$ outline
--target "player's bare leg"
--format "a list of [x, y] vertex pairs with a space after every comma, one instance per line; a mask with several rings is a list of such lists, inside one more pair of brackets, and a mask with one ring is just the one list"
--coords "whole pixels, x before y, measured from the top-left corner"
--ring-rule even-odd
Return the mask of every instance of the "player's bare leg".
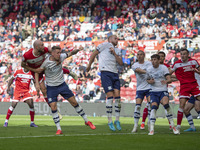
[[67, 99], [71, 105], [75, 108], [76, 112], [84, 119], [85, 123], [85, 125], [89, 126], [90, 128], [94, 130], [95, 129], [97, 128], [92, 124], [93, 123], [89, 121], [83, 109], [77, 102], [74, 96], [73, 96]]
[[59, 115], [58, 116], [57, 106], [57, 102], [53, 102], [51, 103], [50, 104], [51, 109], [52, 113], [52, 116], [55, 124], [57, 128], [57, 132], [56, 133], [57, 135], [62, 134], [63, 134], [61, 129]]
[[195, 101], [195, 109], [198, 114], [197, 120], [198, 119], [200, 118], [200, 101]]
[[115, 103], [115, 114], [116, 118], [114, 123], [116, 126], [117, 130], [119, 130], [120, 132], [121, 128], [120, 121], [119, 122], [121, 107], [121, 103], [120, 90], [116, 89], [114, 89], [114, 93]]
[[[43, 95], [45, 100], [50, 107], [50, 105], [48, 104], [47, 91], [46, 87], [44, 81], [44, 79], [40, 84], [40, 89]], [[58, 110], [57, 109], [58, 116], [59, 114], [59, 118], [61, 121], [63, 117], [62, 116]]]
[[163, 105], [165, 109], [166, 115], [167, 118], [172, 129], [174, 134], [181, 134], [178, 132], [180, 131], [176, 129], [174, 124], [172, 111], [169, 104], [169, 98], [166, 96], [164, 96], [161, 101], [161, 102]]
[[38, 127], [34, 122], [35, 111], [34, 110], [33, 99], [29, 99], [24, 102], [27, 103], [30, 109], [29, 114], [30, 114], [31, 124], [30, 122], [30, 127]]
[[10, 118], [14, 110], [18, 103], [19, 102], [13, 101], [7, 112], [6, 119], [5, 120], [4, 127], [7, 127], [8, 125], [9, 118]]

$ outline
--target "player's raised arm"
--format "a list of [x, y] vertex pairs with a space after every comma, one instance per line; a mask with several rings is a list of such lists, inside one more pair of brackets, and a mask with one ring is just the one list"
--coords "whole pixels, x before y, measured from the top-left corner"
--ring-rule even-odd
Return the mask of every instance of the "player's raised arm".
[[92, 54], [90, 58], [89, 64], [88, 65], [86, 69], [87, 73], [91, 68], [91, 66], [94, 61], [95, 57], [99, 54], [99, 51], [97, 50], [95, 50]]
[[75, 49], [72, 51], [68, 53], [66, 52], [62, 52], [65, 53], [67, 54], [67, 57], [69, 57], [76, 54], [80, 51], [84, 49], [81, 45], [79, 48], [80, 49]]

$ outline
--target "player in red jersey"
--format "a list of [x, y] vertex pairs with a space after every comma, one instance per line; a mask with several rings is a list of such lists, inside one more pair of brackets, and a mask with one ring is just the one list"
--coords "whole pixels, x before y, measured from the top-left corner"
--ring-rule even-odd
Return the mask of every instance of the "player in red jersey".
[[177, 117], [177, 129], [180, 130], [183, 116], [183, 112], [186, 102], [190, 97], [190, 95], [192, 95], [198, 100], [200, 100], [200, 90], [197, 81], [195, 77], [195, 72], [196, 72], [200, 71], [200, 68], [198, 63], [195, 59], [191, 59], [189, 56], [189, 53], [187, 49], [182, 49], [180, 52], [181, 56], [181, 60], [176, 61], [173, 65], [172, 68], [171, 75], [174, 71], [177, 78], [180, 82], [180, 98], [179, 100], [180, 102]]
[[11, 92], [10, 91], [10, 87], [14, 80], [15, 80], [14, 99], [13, 97], [12, 103], [8, 110], [6, 118], [4, 125], [4, 127], [7, 127], [8, 125], [8, 121], [13, 112], [14, 109], [19, 101], [21, 100], [29, 105], [30, 110], [30, 114], [31, 122], [30, 127], [37, 127], [34, 122], [34, 117], [35, 113], [34, 110], [33, 99], [30, 93], [29, 94], [31, 80], [33, 80], [33, 78], [31, 74], [31, 72], [26, 69], [20, 68], [22, 69], [17, 69], [11, 78], [8, 83], [7, 93]]

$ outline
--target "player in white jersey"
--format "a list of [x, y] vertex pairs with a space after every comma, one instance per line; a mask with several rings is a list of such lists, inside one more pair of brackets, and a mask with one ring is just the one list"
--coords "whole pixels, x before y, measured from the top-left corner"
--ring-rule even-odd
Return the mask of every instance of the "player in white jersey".
[[116, 131], [114, 124], [113, 126], [112, 115], [112, 107], [113, 99], [115, 99], [115, 111], [116, 119], [114, 123], [115, 124], [117, 129], [121, 131], [121, 128], [119, 120], [121, 107], [120, 100], [121, 100], [120, 95], [120, 82], [118, 73], [117, 64], [122, 65], [123, 65], [123, 63], [121, 55], [121, 51], [117, 48], [116, 47], [118, 43], [118, 39], [117, 36], [113, 35], [108, 38], [108, 42], [105, 42], [97, 46], [97, 48], [91, 55], [89, 63], [87, 67], [87, 71], [89, 71], [94, 60], [97, 55], [99, 56], [99, 69], [101, 72], [101, 82], [107, 97], [106, 106], [107, 113], [108, 119], [108, 125], [111, 131]]
[[[56, 125], [57, 129], [56, 135], [57, 134], [62, 134], [61, 128], [60, 125], [60, 121], [57, 110], [57, 98], [59, 94], [69, 101], [71, 105], [75, 108], [76, 112], [84, 119], [86, 125], [90, 126], [91, 129], [95, 129], [96, 127], [89, 121], [88, 120], [86, 115], [82, 108], [77, 102], [75, 99], [74, 95], [65, 82], [64, 79], [62, 67], [62, 62], [68, 57], [67, 53], [62, 53], [61, 55], [61, 48], [58, 46], [54, 46], [53, 48], [52, 46], [52, 51], [51, 55], [48, 56], [39, 68], [34, 70], [34, 72], [38, 72], [36, 74], [36, 80], [39, 76], [39, 73], [44, 71], [45, 75], [46, 78], [45, 78], [47, 86], [47, 94], [48, 102], [50, 105], [52, 112], [53, 119]], [[37, 80], [36, 81], [37, 86], [39, 84], [39, 80]]]
[[167, 118], [173, 130], [174, 134], [179, 134], [179, 133], [178, 129], [177, 131], [174, 125], [173, 117], [171, 109], [169, 105], [169, 96], [168, 91], [167, 84], [171, 83], [171, 77], [169, 73], [169, 71], [167, 67], [163, 65], [160, 65], [160, 56], [157, 54], [155, 54], [151, 56], [152, 66], [147, 69], [147, 73], [148, 77], [147, 82], [152, 85], [151, 86], [150, 96], [151, 104], [150, 124], [150, 130], [148, 135], [154, 135], [154, 127], [156, 119], [156, 112], [158, 108], [160, 103], [163, 105], [167, 113]]
[[[198, 114], [199, 117], [200, 115], [200, 101], [196, 100], [194, 96], [191, 96], [187, 103], [186, 104], [184, 108], [184, 113], [190, 126], [191, 127], [183, 131], [186, 132], [195, 132], [196, 130], [195, 126], [194, 125], [193, 118], [190, 112], [194, 107], [195, 109]], [[200, 86], [200, 75], [197, 73], [195, 73], [195, 77], [199, 86]]]
[[[147, 80], [147, 76], [146, 72], [147, 68], [148, 68], [153, 65], [152, 64], [150, 61], [144, 61], [145, 55], [146, 54], [142, 51], [138, 51], [137, 56], [137, 58], [138, 62], [134, 63], [132, 67], [132, 68], [135, 73], [137, 81], [136, 99], [136, 104], [134, 114], [134, 126], [132, 132], [137, 132], [138, 123], [140, 118], [140, 111], [142, 102], [145, 96], [146, 96], [147, 102], [147, 108], [149, 112], [149, 113], [147, 112], [149, 114], [148, 117], [150, 114], [150, 84], [145, 80]], [[143, 127], [140, 129], [144, 129], [144, 126]], [[144, 125], [144, 123], [142, 124]]]

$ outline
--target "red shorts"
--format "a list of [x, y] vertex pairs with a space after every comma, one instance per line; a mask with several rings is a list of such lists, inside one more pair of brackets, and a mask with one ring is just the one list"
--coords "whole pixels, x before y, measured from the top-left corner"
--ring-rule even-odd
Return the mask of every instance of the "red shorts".
[[196, 97], [200, 95], [200, 91], [199, 86], [197, 83], [198, 82], [194, 82], [192, 83], [186, 84], [182, 84], [180, 87], [180, 94], [179, 98], [188, 98], [189, 99], [192, 94], [195, 98]]
[[[43, 75], [43, 73], [40, 73], [39, 76], [39, 83], [40, 83], [44, 80]], [[31, 73], [34, 79], [35, 79], [35, 73], [31, 71]]]
[[12, 101], [17, 102], [19, 102], [21, 99], [23, 102], [29, 99], [33, 99], [30, 93], [28, 92], [14, 92], [14, 96]]

